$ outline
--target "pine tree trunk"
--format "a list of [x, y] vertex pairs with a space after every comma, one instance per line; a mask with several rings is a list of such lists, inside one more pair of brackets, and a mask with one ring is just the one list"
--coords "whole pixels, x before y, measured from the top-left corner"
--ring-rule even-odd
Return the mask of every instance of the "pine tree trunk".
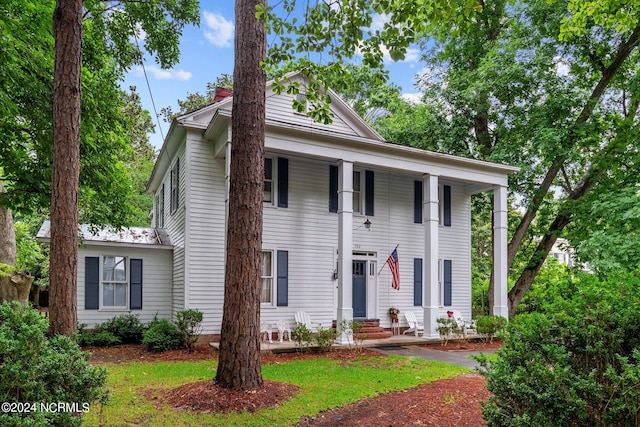
[[[4, 264], [10, 267], [15, 267], [16, 263], [16, 245], [14, 224], [11, 210], [4, 206], [0, 206], [0, 264]], [[3, 269], [0, 269], [0, 302], [12, 300], [9, 298], [11, 285], [9, 273], [2, 274]], [[5, 190], [0, 180], [0, 193], [4, 193]]]
[[266, 37], [264, 23], [256, 18], [256, 4], [265, 4], [265, 0], [237, 0], [236, 5], [236, 22], [232, 135], [227, 252], [225, 275], [225, 294], [219, 360], [216, 381], [224, 387], [242, 390], [255, 390], [263, 387], [260, 360], [260, 308], [262, 253], [262, 232], [265, 119], [265, 92], [266, 78], [260, 64], [266, 54]]
[[82, 25], [82, 0], [57, 0], [53, 20], [55, 47], [53, 102], [53, 136], [50, 263], [50, 335], [60, 334], [70, 335], [77, 329], [76, 298], [78, 230], [79, 145], [80, 125], [80, 88]]

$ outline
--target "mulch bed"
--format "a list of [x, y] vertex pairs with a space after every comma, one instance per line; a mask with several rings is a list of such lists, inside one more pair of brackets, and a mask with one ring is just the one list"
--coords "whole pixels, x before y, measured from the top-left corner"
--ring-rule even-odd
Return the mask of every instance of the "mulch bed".
[[[433, 426], [483, 426], [479, 402], [489, 397], [484, 378], [476, 374], [465, 374], [452, 379], [435, 381], [415, 388], [368, 398], [347, 406], [323, 412], [315, 416], [301, 419], [298, 426], [325, 426], [338, 425], [361, 426], [403, 426], [410, 425]], [[218, 386], [213, 379], [188, 384], [147, 397], [158, 400], [157, 405], [167, 404], [173, 408], [216, 413], [254, 411], [267, 407], [274, 407], [292, 398], [300, 390], [296, 385], [264, 380], [264, 387], [257, 391], [234, 391]], [[106, 348], [89, 348], [83, 349], [92, 353], [91, 362], [95, 364], [110, 363], [173, 361], [191, 361], [217, 359], [217, 350], [203, 343], [192, 350], [177, 350], [160, 353], [147, 352], [141, 345], [122, 345]], [[268, 354], [261, 355], [261, 364], [278, 363], [313, 358], [329, 358], [343, 360], [362, 356], [384, 357], [381, 353], [366, 349], [359, 352], [347, 349], [320, 354], [316, 352]], [[443, 351], [484, 350], [499, 348], [501, 343], [465, 342], [450, 342], [446, 347], [436, 343], [424, 346]]]

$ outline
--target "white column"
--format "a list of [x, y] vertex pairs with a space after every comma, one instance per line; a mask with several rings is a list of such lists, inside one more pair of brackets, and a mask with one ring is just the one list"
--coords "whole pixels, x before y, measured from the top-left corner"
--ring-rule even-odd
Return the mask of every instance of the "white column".
[[508, 269], [507, 252], [508, 244], [507, 227], [508, 229], [507, 200], [507, 186], [496, 186], [494, 189], [494, 218], [493, 261], [494, 283], [494, 303], [493, 314], [508, 318], [508, 306], [507, 295], [508, 289], [507, 285]]
[[[353, 162], [340, 161], [338, 165], [338, 230], [339, 234], [338, 239], [338, 295], [337, 324], [339, 328], [342, 321], [349, 322], [353, 320], [352, 287], [352, 248], [353, 220]], [[337, 337], [336, 341], [341, 344], [347, 344], [352, 342], [352, 335], [343, 333]]]
[[423, 204], [424, 246], [423, 277], [423, 284], [424, 338], [438, 338], [437, 325], [437, 320], [440, 310], [438, 273], [439, 251], [439, 211], [438, 188], [439, 177], [435, 175], [424, 175], [423, 180]]

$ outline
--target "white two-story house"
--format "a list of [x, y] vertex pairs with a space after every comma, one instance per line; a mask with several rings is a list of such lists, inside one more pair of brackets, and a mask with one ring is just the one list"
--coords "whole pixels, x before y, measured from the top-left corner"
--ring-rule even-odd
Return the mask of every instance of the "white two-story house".
[[[425, 327], [425, 337], [437, 337], [436, 319], [452, 309], [471, 319], [471, 195], [491, 190], [494, 194], [494, 223], [495, 313], [507, 317], [507, 176], [518, 168], [432, 152], [387, 142], [334, 93], [330, 93], [333, 121], [330, 125], [319, 124], [292, 109], [292, 95], [274, 93], [268, 84], [266, 104], [263, 253], [261, 320], [274, 323], [281, 319], [293, 323], [294, 313], [304, 309], [314, 321], [328, 325], [334, 320], [379, 318], [383, 327], [391, 327], [388, 307], [414, 312]], [[78, 319], [90, 327], [118, 314], [137, 313], [144, 322], [156, 315], [169, 318], [176, 312], [187, 307], [204, 312], [203, 333], [216, 337], [220, 332], [223, 302], [228, 189], [232, 137], [231, 133], [232, 95], [173, 121], [147, 186], [154, 197], [153, 228], [131, 231], [122, 238], [85, 234], [79, 257]], [[400, 283], [399, 289], [392, 288], [392, 276], [385, 262], [397, 247]], [[305, 81], [301, 75], [291, 75], [304, 87]]]

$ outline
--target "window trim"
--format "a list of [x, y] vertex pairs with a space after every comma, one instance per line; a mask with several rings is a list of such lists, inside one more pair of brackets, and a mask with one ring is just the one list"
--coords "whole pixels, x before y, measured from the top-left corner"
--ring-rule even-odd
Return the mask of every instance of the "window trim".
[[179, 178], [180, 171], [180, 167], [179, 156], [171, 169], [170, 174], [170, 214], [172, 215], [178, 210], [179, 206], [180, 182], [180, 176]]
[[[274, 260], [276, 252], [274, 249], [267, 248], [263, 248], [262, 252], [263, 262], [263, 268], [261, 272], [261, 286], [260, 307], [275, 307], [275, 297], [276, 271], [275, 260]], [[262, 297], [263, 295], [264, 278], [265, 279], [271, 278], [271, 284], [270, 301], [263, 301]], [[264, 271], [264, 253], [270, 253], [270, 271], [271, 275], [267, 276], [263, 275]]]
[[[364, 198], [366, 191], [362, 191], [365, 189], [364, 174], [364, 170], [356, 169], [354, 167], [352, 181], [353, 181], [352, 196], [352, 205], [353, 215], [364, 216]], [[357, 180], [359, 189], [356, 191], [356, 182]], [[356, 194], [359, 196], [357, 204], [356, 201]], [[358, 178], [356, 181], [356, 174], [358, 174]]]
[[[277, 184], [278, 182], [277, 177], [278, 173], [277, 162], [277, 156], [264, 156], [265, 166], [265, 174], [263, 177], [263, 202], [264, 206], [270, 206], [277, 207], [277, 199], [278, 195], [277, 190]], [[265, 192], [264, 189], [264, 185], [267, 181], [266, 174], [266, 163], [268, 159], [271, 163], [271, 201], [266, 201], [264, 197]]]
[[[99, 257], [100, 261], [99, 266], [99, 309], [105, 311], [117, 311], [130, 310], [130, 256], [125, 256], [113, 254], [101, 254]], [[125, 281], [109, 280], [105, 280], [104, 275], [104, 263], [106, 258], [123, 258], [125, 267]], [[105, 305], [104, 298], [104, 284], [116, 284], [120, 285], [124, 284], [126, 286], [125, 291], [125, 305], [121, 306], [120, 305], [116, 306]]]

